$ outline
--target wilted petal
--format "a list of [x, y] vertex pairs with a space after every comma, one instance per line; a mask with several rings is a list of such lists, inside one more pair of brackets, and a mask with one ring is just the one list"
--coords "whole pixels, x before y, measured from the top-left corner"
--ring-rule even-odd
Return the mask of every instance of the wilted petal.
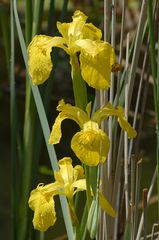
[[55, 47], [63, 47], [64, 42], [65, 42], [63, 38], [59, 37], [52, 37], [44, 35], [36, 35], [32, 40], [28, 47], [29, 63], [28, 62], [29, 68], [29, 73], [32, 78], [33, 84], [39, 85], [40, 84], [41, 84], [47, 80], [49, 76], [53, 66], [51, 59], [50, 53], [51, 53], [53, 45]]
[[81, 48], [80, 61], [81, 73], [83, 78], [88, 84], [90, 86], [97, 89], [108, 89], [110, 85], [110, 81], [111, 67], [115, 60], [114, 51], [110, 44], [100, 41], [92, 41], [88, 39], [84, 39], [86, 40], [80, 40], [76, 41], [76, 45], [77, 45]]
[[86, 129], [85, 128], [79, 132], [74, 135], [71, 142], [71, 147], [79, 159], [84, 163], [90, 166], [96, 166], [100, 163], [104, 162], [108, 153], [110, 144], [109, 139], [105, 133], [100, 129], [98, 127], [97, 123], [93, 123], [93, 125], [91, 121], [87, 123], [85, 125], [87, 124]]
[[56, 119], [54, 124], [53, 125], [51, 133], [49, 140], [49, 144], [55, 144], [59, 143], [59, 142], [61, 138], [62, 133], [61, 132], [61, 124], [64, 119], [70, 119], [74, 121], [75, 121], [81, 128], [84, 123], [84, 122], [88, 120], [88, 116], [87, 115], [84, 111], [77, 107], [73, 106], [69, 104], [65, 104], [64, 100], [61, 100], [57, 108], [58, 111], [61, 111]]
[[116, 212], [115, 211], [108, 201], [100, 191], [99, 193], [99, 203], [101, 208], [109, 215], [114, 218], [116, 216]]

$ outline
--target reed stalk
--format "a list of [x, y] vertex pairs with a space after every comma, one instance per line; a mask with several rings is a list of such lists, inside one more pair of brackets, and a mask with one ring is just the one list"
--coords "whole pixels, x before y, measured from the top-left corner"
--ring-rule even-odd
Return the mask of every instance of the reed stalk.
[[[54, 171], [58, 169], [57, 159], [56, 156], [53, 146], [49, 145], [48, 146], [48, 141], [50, 134], [49, 126], [48, 123], [43, 105], [41, 97], [39, 92], [38, 87], [34, 86], [33, 85], [31, 80], [29, 76], [29, 80], [34, 99], [38, 113], [38, 114], [42, 128], [49, 156], [51, 165], [53, 170]], [[16, 1], [14, 0], [13, 5], [15, 20], [17, 30], [21, 48], [23, 57], [27, 71], [28, 71], [28, 66], [27, 51], [22, 32], [21, 28], [17, 11]], [[64, 196], [60, 196], [60, 200], [66, 228], [69, 240], [72, 240], [74, 237], [72, 225], [71, 221], [68, 207], [66, 199]]]
[[10, 37], [11, 42], [11, 46], [10, 65], [10, 113], [10, 117], [11, 137], [11, 180], [12, 178], [11, 185], [11, 210], [12, 214], [11, 218], [12, 234], [12, 239], [15, 240], [17, 239], [17, 191], [16, 184], [17, 186], [17, 181], [16, 177], [17, 173], [16, 167], [17, 163], [17, 152], [16, 148], [17, 144], [16, 138], [17, 134], [17, 125], [16, 102], [15, 83], [15, 76], [14, 72], [15, 66], [15, 43], [14, 38], [15, 40], [14, 31], [14, 25], [13, 8], [13, 4], [11, 1], [10, 12], [10, 27], [11, 33], [10, 31], [11, 39]]

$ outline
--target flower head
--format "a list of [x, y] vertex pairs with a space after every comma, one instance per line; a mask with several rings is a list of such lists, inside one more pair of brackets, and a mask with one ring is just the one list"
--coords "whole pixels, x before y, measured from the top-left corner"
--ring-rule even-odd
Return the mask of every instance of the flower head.
[[[68, 23], [63, 23], [57, 22], [57, 27], [62, 36], [60, 37], [51, 37], [44, 35], [36, 35], [33, 39], [29, 45], [28, 49], [29, 61], [29, 72], [32, 78], [33, 84], [41, 84], [47, 80], [50, 74], [51, 70], [53, 66], [50, 54], [52, 50], [52, 47], [58, 47], [62, 48], [65, 52], [71, 56], [75, 55], [78, 51], [80, 53], [79, 60], [80, 62], [81, 74], [84, 80], [92, 87], [99, 89], [108, 89], [110, 85], [110, 75], [111, 69], [115, 61], [114, 50], [110, 44], [101, 40], [102, 35], [101, 30], [96, 27], [91, 23], [86, 23], [87, 17], [83, 12], [76, 10], [72, 18], [72, 22]], [[72, 64], [72, 61], [69, 62]]]
[[90, 166], [95, 166], [99, 164], [104, 162], [108, 153], [110, 145], [109, 139], [105, 132], [100, 128], [100, 124], [102, 120], [106, 119], [110, 116], [116, 116], [120, 125], [122, 129], [128, 133], [128, 138], [132, 138], [136, 136], [136, 132], [127, 121], [124, 115], [124, 108], [120, 107], [115, 108], [109, 103], [99, 110], [97, 111], [91, 116], [90, 111], [91, 113], [91, 105], [90, 103], [87, 105], [86, 112], [79, 108], [69, 104], [65, 104], [64, 100], [60, 100], [57, 110], [60, 112], [55, 121], [52, 128], [51, 134], [49, 140], [49, 144], [55, 144], [59, 143], [62, 135], [61, 130], [61, 124], [64, 119], [70, 119], [75, 121], [79, 126], [81, 130], [74, 135], [71, 141], [71, 147], [79, 159], [84, 163]]
[[31, 192], [30, 197], [28, 203], [29, 203], [29, 207], [34, 211], [34, 215], [33, 222], [34, 228], [40, 231], [46, 231], [49, 227], [54, 225], [56, 220], [56, 214], [55, 209], [54, 198], [52, 198], [56, 195], [65, 195], [69, 201], [73, 199], [73, 197], [76, 192], [86, 190], [86, 181], [84, 175], [84, 171], [82, 167], [83, 166], [77, 165], [73, 168], [71, 158], [67, 157], [64, 158], [60, 160], [59, 161], [59, 167], [60, 167], [59, 171], [54, 171], [55, 180], [57, 180], [53, 183], [45, 185], [43, 184], [39, 184], [36, 189], [35, 189]]
[[72, 163], [72, 159], [68, 157], [64, 157], [63, 159], [59, 160], [59, 167], [60, 167], [59, 171], [55, 171], [54, 174], [54, 175], [56, 182], [54, 183], [58, 183], [60, 188], [64, 190], [61, 193], [65, 195], [68, 199], [72, 199], [74, 195], [76, 192], [86, 190], [86, 182], [85, 180], [83, 167], [79, 165], [76, 165], [73, 169]]
[[[73, 197], [77, 192], [81, 191], [86, 190], [86, 181], [83, 167], [77, 164], [74, 168], [72, 165], [72, 159], [68, 157], [64, 157], [63, 159], [59, 160], [58, 165], [59, 163], [59, 170], [54, 172], [55, 182], [46, 185], [42, 184], [39, 184], [36, 189], [32, 190], [30, 196], [28, 203], [30, 208], [34, 211], [33, 225], [36, 230], [42, 231], [46, 231], [49, 227], [54, 225], [56, 220], [56, 216], [54, 198], [52, 198], [56, 195], [64, 195], [67, 197], [70, 209], [70, 215], [72, 218], [75, 214], [74, 209]], [[110, 203], [106, 199], [99, 189], [99, 204], [102, 209], [110, 216], [115, 217], [116, 214]], [[93, 197], [93, 191], [91, 191], [92, 195]], [[72, 219], [73, 222], [73, 217]]]

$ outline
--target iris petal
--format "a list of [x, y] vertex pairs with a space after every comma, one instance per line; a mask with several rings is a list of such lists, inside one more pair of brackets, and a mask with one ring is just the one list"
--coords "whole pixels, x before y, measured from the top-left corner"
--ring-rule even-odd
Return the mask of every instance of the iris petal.
[[83, 78], [88, 84], [90, 86], [97, 89], [108, 89], [110, 85], [110, 81], [111, 67], [115, 60], [114, 59], [114, 51], [110, 44], [100, 41], [92, 41], [88, 39], [84, 39], [86, 40], [80, 40], [76, 41], [76, 45], [78, 45], [81, 49], [80, 57], [80, 61], [81, 73]]
[[72, 162], [71, 158], [67, 157], [64, 158], [60, 160], [59, 159], [60, 173], [64, 183], [72, 184], [73, 180], [74, 180], [73, 177], [73, 171], [74, 171], [73, 169]]
[[86, 190], [86, 179], [80, 179], [76, 181], [71, 185], [75, 188], [77, 188], [76, 191], [77, 193], [77, 191], [81, 191]]
[[51, 193], [44, 194], [42, 190], [43, 187], [41, 186], [39, 187], [38, 187], [34, 190], [31, 193], [29, 200], [29, 207], [34, 211], [34, 215], [33, 222], [34, 228], [40, 231], [45, 231], [51, 226], [53, 226], [56, 220], [56, 214], [54, 205], [54, 201]]
[[110, 116], [114, 116], [118, 117], [118, 121], [121, 128], [128, 133], [128, 138], [134, 138], [137, 134], [136, 130], [130, 125], [125, 117], [124, 113], [124, 109], [120, 106], [119, 106], [116, 108], [114, 108], [112, 104], [108, 103], [108, 104], [101, 109], [100, 109], [94, 113], [91, 119], [99, 124], [105, 119]]
[[112, 217], [115, 217], [116, 216], [116, 212], [115, 211], [112, 207], [111, 205], [101, 192], [99, 192], [99, 202], [100, 206], [106, 213]]
[[95, 131], [93, 130], [82, 130], [74, 135], [71, 142], [71, 147], [75, 153], [78, 158], [84, 163], [90, 166], [96, 166], [100, 163], [104, 162], [108, 153], [110, 145], [109, 139], [105, 133], [101, 130], [100, 129]]
[[63, 38], [59, 37], [52, 37], [44, 35], [36, 35], [31, 42], [28, 47], [29, 63], [29, 73], [32, 78], [33, 84], [39, 85], [40, 84], [44, 83], [48, 78], [52, 69], [53, 65], [52, 63], [50, 54], [53, 46], [55, 47], [59, 47], [64, 48], [64, 45], [65, 41]]
[[127, 132], [128, 136], [128, 138], [132, 138], [136, 137], [137, 133], [135, 129], [128, 123], [126, 117], [124, 115], [124, 109], [122, 107], [118, 107], [120, 113], [118, 119], [118, 123], [119, 121], [120, 126], [123, 130]]
[[73, 106], [69, 104], [65, 104], [64, 100], [61, 100], [57, 108], [58, 111], [61, 111], [56, 119], [54, 124], [52, 128], [51, 134], [49, 140], [49, 144], [55, 144], [59, 143], [59, 142], [61, 138], [62, 133], [61, 132], [61, 124], [64, 119], [70, 119], [74, 121], [81, 127], [83, 126], [84, 122], [88, 121], [88, 117], [86, 113], [81, 109], [77, 107]]
[[100, 40], [102, 37], [102, 33], [100, 29], [96, 27], [91, 23], [86, 23], [83, 28], [82, 35], [83, 33], [83, 39], [90, 39], [94, 41], [95, 40]]

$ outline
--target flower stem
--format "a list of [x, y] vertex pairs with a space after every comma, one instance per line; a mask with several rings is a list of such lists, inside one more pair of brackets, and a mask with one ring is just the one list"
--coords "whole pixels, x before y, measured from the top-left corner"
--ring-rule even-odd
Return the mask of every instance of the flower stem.
[[87, 92], [86, 85], [84, 81], [81, 76], [80, 69], [77, 56], [75, 55], [71, 56], [70, 57], [70, 62], [72, 70], [72, 77], [73, 89], [75, 101], [76, 106], [82, 108], [84, 110], [85, 110], [87, 103]]
[[80, 240], [81, 239], [81, 235], [79, 222], [76, 214], [75, 211], [73, 200], [74, 199], [69, 199], [68, 203], [69, 205], [70, 214], [73, 226], [74, 226], [75, 230], [75, 238], [76, 240]]
[[[78, 59], [76, 55], [72, 55], [71, 57], [70, 55], [70, 62], [72, 70], [72, 76], [73, 88], [75, 103], [76, 106], [79, 107], [84, 110], [86, 109], [87, 101], [88, 103], [87, 96], [87, 92], [86, 85], [83, 79], [82, 78], [79, 65]], [[89, 179], [89, 167], [85, 165], [86, 184], [86, 186], [87, 192], [86, 190], [87, 198], [87, 204], [89, 210], [91, 203], [90, 180]]]

